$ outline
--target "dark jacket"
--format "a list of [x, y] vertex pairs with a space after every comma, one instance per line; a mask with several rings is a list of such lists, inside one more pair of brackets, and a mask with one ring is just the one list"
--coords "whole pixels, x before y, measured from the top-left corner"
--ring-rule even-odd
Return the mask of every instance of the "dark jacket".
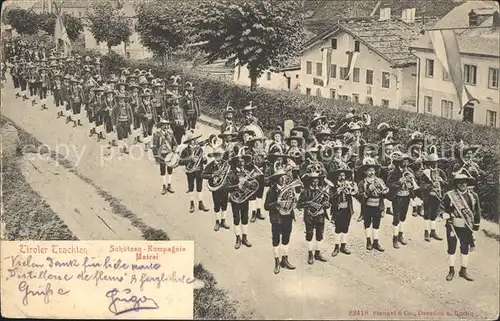
[[[286, 218], [284, 214], [282, 216], [278, 210], [278, 206], [277, 202], [280, 192], [278, 189], [277, 184], [272, 185], [267, 192], [265, 200], [264, 209], [269, 212], [270, 220], [271, 224], [282, 224]], [[294, 219], [294, 212], [292, 209], [291, 215]]]

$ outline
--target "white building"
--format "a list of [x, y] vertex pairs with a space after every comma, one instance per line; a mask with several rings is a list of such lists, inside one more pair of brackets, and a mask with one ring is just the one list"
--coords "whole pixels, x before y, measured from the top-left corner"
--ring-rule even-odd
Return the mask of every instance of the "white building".
[[402, 18], [391, 18], [390, 8], [381, 8], [379, 17], [370, 17], [352, 18], [341, 20], [328, 30], [312, 39], [305, 44], [301, 61], [300, 83], [303, 94], [328, 98], [350, 100], [356, 102], [396, 109], [403, 109], [415, 111], [415, 104], [416, 96], [415, 91], [417, 58], [409, 52], [409, 45], [419, 37], [419, 33], [422, 27], [420, 20], [415, 18], [415, 9], [409, 9], [403, 10]]
[[[299, 90], [300, 81], [299, 83], [300, 65], [300, 59], [295, 59], [295, 62], [290, 63], [287, 67], [276, 69], [272, 69], [264, 71], [257, 80], [258, 87], [266, 88], [275, 90], [294, 91]], [[250, 87], [251, 82], [249, 70], [246, 65], [242, 66], [236, 65], [234, 73], [234, 83], [240, 85]]]
[[435, 25], [432, 29], [449, 28], [465, 28], [456, 30], [461, 57], [465, 85], [473, 97], [479, 100], [479, 104], [475, 103], [472, 107], [465, 107], [462, 115], [458, 113], [461, 107], [453, 84], [437, 59], [427, 33], [412, 44], [412, 51], [420, 60], [419, 76], [420, 80], [416, 88], [418, 95], [418, 112], [452, 119], [468, 121], [478, 124], [499, 128], [500, 124], [500, 102], [499, 98], [500, 64], [500, 30], [499, 7], [498, 3], [494, 1], [469, 1], [452, 10]]

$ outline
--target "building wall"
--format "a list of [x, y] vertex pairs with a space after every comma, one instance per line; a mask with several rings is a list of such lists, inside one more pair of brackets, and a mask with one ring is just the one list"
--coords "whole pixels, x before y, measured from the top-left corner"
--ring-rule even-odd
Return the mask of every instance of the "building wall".
[[[448, 80], [443, 80], [443, 68], [432, 51], [414, 50], [415, 54], [421, 59], [420, 76], [420, 87], [418, 111], [443, 118], [441, 105], [443, 100], [453, 101], [453, 110], [452, 119], [462, 120], [463, 115], [458, 114], [460, 108], [458, 98], [453, 83]], [[468, 90], [474, 98], [478, 99], [481, 104], [474, 104], [474, 115], [473, 122], [482, 125], [488, 125], [487, 120], [487, 110], [496, 112], [496, 127], [500, 128], [500, 94], [498, 88], [489, 88], [489, 68], [500, 69], [500, 57], [494, 58], [465, 55], [461, 54], [462, 70], [464, 64], [477, 65], [476, 85], [466, 85]], [[432, 78], [426, 76], [426, 59], [434, 60], [434, 74]], [[425, 96], [432, 97], [432, 109], [429, 111], [425, 110]]]
[[[120, 45], [112, 47], [112, 50], [119, 54], [123, 55], [127, 57], [127, 53], [129, 53], [131, 59], [137, 59], [137, 60], [150, 58], [153, 57], [153, 53], [142, 46], [140, 42], [138, 33], [134, 31], [129, 39], [129, 43], [126, 47], [123, 43]], [[84, 32], [85, 42], [85, 48], [99, 50], [103, 54], [108, 54], [108, 49], [106, 43], [102, 43], [98, 44], [97, 43], [91, 32], [89, 28], [85, 28]]]
[[[292, 91], [299, 90], [300, 79], [299, 78], [300, 69], [296, 68], [298, 69], [276, 72], [268, 70], [262, 73], [262, 75], [257, 79], [257, 83], [259, 87], [277, 90]], [[240, 85], [250, 87], [250, 83], [251, 84], [249, 71], [246, 65], [244, 66], [236, 66], [234, 74], [234, 83]], [[288, 76], [290, 79], [290, 88], [288, 88]]]
[[[415, 82], [416, 76], [411, 76], [414, 72], [415, 67], [413, 66], [402, 69], [396, 68], [391, 68], [390, 63], [361, 43], [359, 57], [354, 67], [359, 68], [359, 82], [354, 82], [353, 75], [350, 75], [349, 80], [340, 80], [340, 67], [346, 68], [348, 64], [348, 56], [347, 51], [353, 51], [355, 40], [350, 34], [339, 32], [304, 52], [301, 61], [300, 83], [302, 93], [307, 94], [308, 88], [313, 96], [320, 95], [325, 98], [332, 98], [333, 90], [337, 99], [341, 96], [346, 96], [353, 101], [353, 94], [358, 95], [360, 103], [367, 103], [371, 97], [374, 105], [382, 106], [382, 99], [389, 100], [389, 108], [400, 109], [403, 97], [415, 96]], [[328, 84], [326, 84], [326, 54], [327, 50], [321, 51], [321, 48], [331, 47], [331, 38], [337, 38], [337, 49], [332, 49], [332, 59], [328, 63], [336, 65], [336, 74], [334, 79], [329, 75]], [[382, 87], [382, 72], [388, 72], [390, 76], [389, 88]], [[368, 69], [373, 71], [373, 84], [369, 85], [366, 81]], [[322, 63], [322, 76], [317, 76], [316, 63]], [[307, 73], [307, 61], [312, 62], [312, 74]]]

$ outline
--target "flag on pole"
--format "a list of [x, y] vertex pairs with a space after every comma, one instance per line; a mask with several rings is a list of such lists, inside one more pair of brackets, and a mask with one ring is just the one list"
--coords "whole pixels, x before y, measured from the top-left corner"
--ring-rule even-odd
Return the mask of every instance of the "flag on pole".
[[348, 73], [345, 79], [343, 80], [347, 80], [353, 72], [354, 67], [359, 56], [359, 52], [349, 52], [348, 69]]
[[332, 60], [331, 62], [332, 56], [332, 49], [330, 48], [327, 49], [326, 62], [326, 77], [325, 86], [326, 88], [329, 84], [329, 82], [331, 71], [331, 66]]
[[56, 43], [56, 48], [58, 48], [59, 40], [61, 40], [64, 46], [64, 51], [65, 55], [69, 55], [68, 54], [72, 49], [71, 43], [67, 33], [67, 31], [64, 25], [62, 15], [62, 10], [56, 8], [57, 15], [54, 33], [54, 39]]
[[430, 30], [428, 33], [437, 58], [440, 62], [444, 69], [449, 75], [455, 87], [460, 106], [459, 114], [461, 114], [464, 107], [474, 101], [478, 103], [480, 102], [472, 96], [466, 87], [464, 82], [458, 41], [454, 30]]

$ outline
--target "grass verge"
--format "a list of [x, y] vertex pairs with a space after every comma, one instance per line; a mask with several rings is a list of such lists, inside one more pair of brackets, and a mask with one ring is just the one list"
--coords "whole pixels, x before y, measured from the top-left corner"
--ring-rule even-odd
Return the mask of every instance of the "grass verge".
[[[23, 156], [19, 153], [2, 161], [4, 212], [1, 219], [6, 221], [6, 240], [78, 240], [64, 223], [43, 199], [34, 191], [24, 179], [19, 164], [18, 158]], [[1, 124], [8, 122], [17, 129], [20, 142], [18, 151], [48, 153], [61, 165], [95, 188], [98, 194], [109, 203], [114, 214], [129, 219], [134, 227], [138, 228], [142, 233], [143, 238], [150, 241], [159, 240], [169, 240], [168, 235], [165, 231], [148, 226], [134, 213], [125, 206], [121, 204], [120, 200], [114, 197], [76, 170], [70, 161], [52, 151], [37, 149], [42, 143], [4, 116], [1, 116]], [[241, 319], [237, 309], [238, 303], [229, 298], [228, 292], [218, 287], [217, 282], [213, 274], [206, 270], [201, 263], [197, 263], [194, 268], [194, 276], [205, 283], [205, 288], [194, 290], [194, 319], [215, 319], [224, 320]], [[30, 146], [33, 150], [27, 150], [24, 146]]]

